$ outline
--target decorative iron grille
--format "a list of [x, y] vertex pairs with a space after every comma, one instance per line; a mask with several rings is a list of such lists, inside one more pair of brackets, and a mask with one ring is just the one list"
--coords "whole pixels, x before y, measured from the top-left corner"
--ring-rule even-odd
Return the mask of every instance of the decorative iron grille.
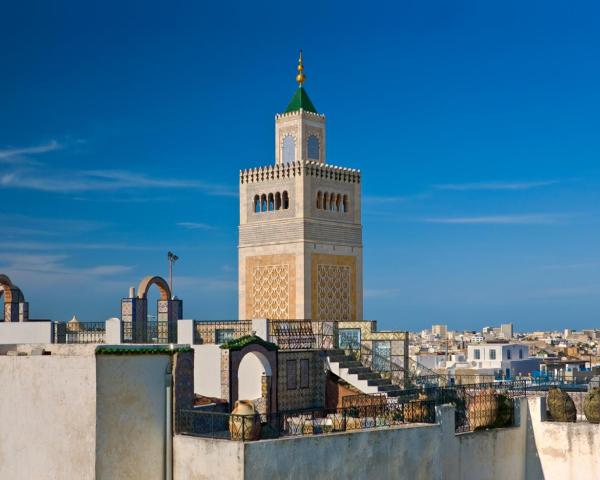
[[151, 344], [158, 344], [177, 343], [177, 322], [150, 321], [146, 323], [146, 327], [141, 334], [134, 329], [131, 322], [121, 322], [121, 336], [123, 343], [133, 343], [142, 344], [146, 343]]
[[227, 342], [227, 341], [239, 338], [243, 336], [252, 334], [252, 320], [228, 321], [201, 321], [195, 320], [193, 328], [194, 338], [193, 337], [194, 344], [218, 344]]
[[414, 400], [403, 403], [386, 403], [358, 406], [336, 409], [309, 409], [281, 412], [264, 415], [242, 415], [186, 409], [178, 410], [176, 417], [176, 429], [178, 433], [204, 437], [247, 441], [288, 436], [314, 435], [356, 430], [396, 426], [409, 423], [435, 423], [435, 402]]
[[290, 350], [293, 349], [329, 349], [336, 348], [337, 344], [337, 327], [335, 322], [326, 322], [306, 320], [269, 320], [269, 336], [271, 341], [277, 344], [280, 349]]
[[76, 344], [99, 343], [104, 343], [106, 330], [105, 322], [54, 322], [54, 343], [65, 344]]

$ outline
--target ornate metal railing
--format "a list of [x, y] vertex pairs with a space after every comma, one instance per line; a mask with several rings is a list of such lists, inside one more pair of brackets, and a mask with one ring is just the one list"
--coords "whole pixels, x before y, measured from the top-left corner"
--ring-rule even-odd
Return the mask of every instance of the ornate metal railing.
[[435, 402], [420, 400], [402, 403], [366, 405], [335, 409], [315, 409], [281, 412], [264, 415], [241, 415], [185, 409], [178, 411], [176, 417], [176, 432], [184, 434], [205, 437], [249, 441], [268, 438], [325, 434], [331, 433], [375, 428], [390, 427], [411, 423], [435, 423]]
[[76, 344], [99, 343], [104, 343], [106, 330], [105, 322], [54, 322], [54, 343], [65, 344]]
[[123, 343], [154, 344], [177, 343], [177, 322], [147, 321], [145, 328], [141, 332], [133, 327], [131, 322], [121, 322], [121, 337]]
[[[416, 401], [424, 401], [431, 402], [435, 405], [449, 404], [455, 406], [455, 428], [458, 433], [474, 431], [479, 429], [504, 427], [513, 425], [515, 420], [514, 407], [515, 399], [535, 394], [525, 381], [507, 381], [505, 382], [497, 382], [441, 387], [431, 386], [419, 388], [405, 389], [397, 393], [397, 396], [388, 398], [388, 403], [396, 402], [404, 404]], [[343, 398], [343, 405], [381, 404], [380, 394], [369, 395], [360, 394]]]
[[229, 320], [220, 321], [211, 321], [195, 320], [193, 326], [193, 338], [194, 344], [219, 344], [248, 335], [252, 334], [252, 320], [228, 321]]
[[278, 345], [280, 349], [328, 349], [335, 348], [337, 344], [337, 327], [335, 322], [326, 322], [307, 320], [269, 320], [269, 334], [270, 340]]

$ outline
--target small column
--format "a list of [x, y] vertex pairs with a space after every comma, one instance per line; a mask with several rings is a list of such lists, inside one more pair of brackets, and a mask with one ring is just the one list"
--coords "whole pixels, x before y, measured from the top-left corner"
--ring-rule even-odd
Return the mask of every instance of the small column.
[[254, 334], [266, 341], [270, 341], [269, 332], [269, 323], [268, 319], [252, 319], [252, 331], [256, 333]]
[[110, 318], [105, 321], [105, 344], [121, 344], [122, 340], [121, 335], [122, 335], [121, 320], [118, 318]]
[[142, 343], [146, 341], [147, 331], [147, 298], [142, 299], [135, 297], [131, 298], [123, 298], [121, 304], [121, 318], [123, 331], [122, 338], [123, 343], [139, 342]]
[[194, 345], [194, 320], [177, 320], [177, 344], [185, 344]]

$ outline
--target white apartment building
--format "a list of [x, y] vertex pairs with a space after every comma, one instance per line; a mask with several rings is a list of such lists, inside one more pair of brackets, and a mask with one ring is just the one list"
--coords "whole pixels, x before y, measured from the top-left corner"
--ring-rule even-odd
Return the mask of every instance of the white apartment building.
[[514, 371], [515, 363], [529, 359], [529, 348], [527, 345], [514, 343], [510, 344], [489, 343], [485, 344], [483, 343], [478, 345], [469, 345], [467, 349], [467, 362], [472, 368], [485, 369], [492, 369], [508, 376]]

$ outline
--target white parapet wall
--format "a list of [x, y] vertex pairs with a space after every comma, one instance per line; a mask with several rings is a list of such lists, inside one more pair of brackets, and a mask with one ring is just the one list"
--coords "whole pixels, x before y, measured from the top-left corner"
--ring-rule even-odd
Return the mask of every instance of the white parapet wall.
[[101, 354], [95, 355], [96, 345], [67, 345], [47, 344], [42, 346], [47, 354], [39, 355], [37, 346], [21, 344], [0, 350], [0, 479], [71, 480], [99, 480], [130, 479], [163, 480], [165, 476], [166, 420], [166, 374], [170, 369], [170, 354]]
[[324, 435], [291, 437], [247, 443], [177, 435], [174, 440], [174, 480], [214, 478], [221, 480], [269, 478], [289, 479], [298, 478], [343, 479], [383, 479], [392, 478], [432, 480], [494, 480], [499, 479], [526, 480], [524, 456], [527, 422], [526, 400], [520, 400], [520, 426], [455, 435], [454, 408], [447, 406], [437, 408], [438, 424], [409, 424], [401, 427], [373, 429]]
[[600, 425], [586, 422], [569, 423], [545, 421], [545, 398], [534, 398], [529, 401], [530, 417], [531, 417], [530, 430], [527, 439], [527, 468], [528, 478], [537, 479], [559, 479], [563, 480], [572, 479], [582, 480], [587, 479], [600, 479]]
[[21, 344], [47, 344], [52, 342], [52, 321], [31, 321], [29, 322], [0, 322], [0, 345]]
[[205, 344], [203, 345], [192, 345], [194, 352], [194, 392], [200, 395], [217, 398], [221, 398], [221, 357], [222, 351], [218, 345], [212, 344]]

